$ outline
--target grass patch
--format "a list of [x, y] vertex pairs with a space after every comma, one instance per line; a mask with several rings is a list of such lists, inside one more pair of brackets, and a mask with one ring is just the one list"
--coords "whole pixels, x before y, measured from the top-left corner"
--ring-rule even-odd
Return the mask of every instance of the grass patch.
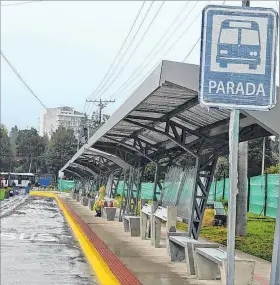
[[[273, 249], [275, 226], [275, 219], [267, 217], [259, 216], [254, 214], [248, 213], [247, 235], [243, 237], [236, 237], [236, 249], [271, 262]], [[211, 216], [213, 222], [214, 214], [213, 210], [207, 209], [205, 213], [203, 224], [201, 229], [200, 236], [207, 239], [218, 243], [223, 245], [227, 245], [227, 227], [213, 227], [211, 221]], [[183, 223], [178, 223], [177, 225], [179, 230], [187, 231], [187, 225]]]

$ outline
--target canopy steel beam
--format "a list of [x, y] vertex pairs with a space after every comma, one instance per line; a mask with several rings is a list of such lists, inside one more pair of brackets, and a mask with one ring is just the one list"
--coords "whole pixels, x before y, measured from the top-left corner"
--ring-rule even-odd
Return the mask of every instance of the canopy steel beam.
[[86, 171], [92, 175], [94, 177], [96, 177], [98, 174], [88, 167], [76, 162], [74, 163], [69, 164], [72, 165], [72, 166], [81, 168], [81, 169]]
[[81, 178], [82, 176], [76, 172], [67, 168], [67, 169], [64, 170], [64, 171], [74, 174], [76, 177]]
[[[145, 147], [141, 144], [140, 140], [137, 139], [139, 138], [134, 138], [133, 145], [128, 144], [121, 142], [118, 141], [111, 137], [104, 136], [108, 139], [118, 144], [126, 147], [127, 148], [132, 150], [138, 154], [144, 157], [150, 161], [153, 162], [153, 160], [149, 157], [147, 153], [148, 151], [148, 145], [145, 146]], [[138, 149], [137, 147], [138, 145]]]
[[171, 141], [178, 145], [186, 151], [188, 152], [195, 157], [197, 156], [192, 150], [188, 148], [182, 140], [177, 133], [172, 136], [169, 131], [169, 128], [166, 128], [165, 131], [162, 131], [146, 125], [144, 125], [140, 123], [132, 121], [128, 119], [123, 119], [126, 121], [132, 124], [134, 124], [138, 126], [154, 132], [165, 136]]

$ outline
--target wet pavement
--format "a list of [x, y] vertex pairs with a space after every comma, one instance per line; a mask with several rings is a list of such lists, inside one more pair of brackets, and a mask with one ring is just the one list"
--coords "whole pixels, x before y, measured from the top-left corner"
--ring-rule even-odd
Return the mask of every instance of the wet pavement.
[[1, 285], [59, 285], [81, 285], [98, 284], [91, 269], [87, 263], [76, 240], [73, 236], [55, 200], [50, 198], [29, 197], [23, 204], [6, 217], [1, 218]]

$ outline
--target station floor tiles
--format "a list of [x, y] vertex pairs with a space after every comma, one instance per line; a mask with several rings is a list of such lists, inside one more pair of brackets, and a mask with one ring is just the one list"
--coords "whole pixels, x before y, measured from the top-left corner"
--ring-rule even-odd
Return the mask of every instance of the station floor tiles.
[[[155, 248], [151, 246], [150, 240], [142, 240], [138, 237], [129, 237], [131, 236], [123, 231], [123, 224], [116, 221], [107, 221], [102, 218], [94, 218], [94, 212], [83, 206], [69, 197], [65, 196], [64, 198], [67, 202], [76, 212], [90, 227], [97, 235], [108, 247], [122, 262], [138, 279], [143, 285], [221, 285], [221, 281], [217, 280], [209, 281], [199, 280], [194, 276], [187, 275], [185, 263], [175, 263], [171, 262], [164, 245], [164, 239], [162, 248]], [[254, 281], [253, 285], [268, 285], [266, 278], [263, 278], [258, 274], [258, 281]], [[265, 272], [267, 272], [267, 264], [265, 264]]]

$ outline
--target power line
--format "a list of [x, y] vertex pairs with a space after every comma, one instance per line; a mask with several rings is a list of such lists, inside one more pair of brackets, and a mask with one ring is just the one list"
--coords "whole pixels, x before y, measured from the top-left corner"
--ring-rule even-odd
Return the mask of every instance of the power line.
[[[10, 67], [16, 75], [24, 85], [30, 92], [47, 111], [48, 112], [49, 112], [48, 108], [46, 106], [41, 100], [35, 93], [27, 83], [21, 76], [16, 69], [4, 54], [2, 50], [1, 49], [1, 54], [4, 59], [6, 62]], [[52, 113], [50, 111], [51, 116], [55, 119]]]
[[[173, 22], [168, 28], [165, 32], [165, 33], [158, 42], [157, 42], [148, 55], [143, 61], [140, 66], [136, 68], [129, 78], [121, 85], [115, 93], [114, 95], [116, 95], [120, 94], [127, 84], [132, 78], [137, 78], [137, 77], [147, 66], [150, 62], [151, 61], [147, 62], [143, 67], [143, 65], [148, 58], [150, 57], [154, 50], [157, 46], [162, 40], [166, 35], [171, 28], [176, 22], [179, 18], [181, 14], [185, 9], [189, 3], [189, 0], [188, 2], [180, 13], [178, 14]], [[176, 27], [172, 32], [169, 37], [165, 40], [165, 42], [161, 44], [160, 48], [156, 51], [156, 53], [157, 55], [160, 51], [166, 44], [174, 34], [182, 25], [185, 21], [189, 15], [191, 13], [198, 3], [197, 1], [194, 6], [191, 9], [185, 16], [183, 19]], [[112, 94], [110, 98], [112, 98], [113, 95]], [[152, 61], [154, 59], [153, 57]], [[135, 79], [131, 80], [133, 81]]]
[[145, 4], [145, 1], [143, 1], [141, 6], [138, 12], [130, 29], [118, 52], [109, 68], [107, 72], [104, 76], [100, 83], [99, 84], [96, 89], [91, 96], [94, 96], [96, 92], [98, 92], [99, 87], [101, 86], [108, 75], [112, 69], [117, 59], [126, 43], [137, 21], [143, 8]]
[[191, 49], [182, 62], [186, 62], [187, 59], [197, 45], [201, 39], [201, 35], [197, 40], [196, 42]]
[[[197, 45], [201, 39], [201, 36], [200, 36], [195, 43], [191, 49], [182, 62], [186, 62], [187, 59]], [[223, 1], [222, 5], [224, 5], [226, 1]], [[208, 3], [209, 5], [209, 2]]]
[[[100, 89], [95, 96], [92, 95], [87, 98], [89, 99], [94, 99], [98, 97], [98, 92], [102, 91], [102, 90], [107, 83], [112, 77], [117, 69], [121, 63], [123, 59], [127, 53], [129, 49], [133, 43], [141, 28], [144, 23], [147, 16], [154, 2], [153, 0], [149, 7], [144, 16], [144, 17], [141, 22], [132, 39], [131, 39], [129, 44], [123, 54], [118, 63], [115, 67], [110, 75], [103, 84]], [[90, 111], [89, 112], [89, 114], [92, 112], [93, 108], [93, 106], [91, 109], [87, 108], [86, 112]], [[141, 12], [143, 7], [141, 5]]]
[[157, 11], [155, 15], [147, 28], [142, 37], [135, 48], [123, 67], [122, 68], [118, 73], [112, 82], [106, 88], [100, 95], [100, 97], [109, 89], [121, 73], [127, 65], [130, 60], [135, 53], [137, 49], [146, 35], [154, 21], [157, 17], [159, 13], [165, 2], [164, 0], [161, 5]]
[[[139, 31], [144, 23], [147, 16], [154, 2], [155, 1], [152, 1], [145, 15], [136, 32], [130, 42], [130, 43], [123, 54], [118, 64], [114, 69], [110, 76], [107, 79], [100, 89], [99, 91], [99, 93], [111, 78], [125, 56], [128, 50], [131, 46], [133, 42], [137, 35], [138, 35]], [[97, 96], [90, 95], [88, 99], [92, 99], [96, 97]]]
[[[172, 44], [162, 57], [156, 63], [149, 71], [148, 73], [147, 73], [137, 81], [137, 83], [133, 85], [134, 86], [130, 89], [128, 90], [131, 90], [137, 85], [145, 78], [146, 78], [148, 74], [149, 74], [160, 64], [162, 60], [173, 48], [181, 39], [192, 26], [199, 18], [198, 16], [200, 15], [201, 11], [195, 16], [195, 17], [194, 21], [190, 22], [192, 23], [186, 27], [186, 28]], [[124, 89], [130, 85], [131, 84], [127, 84], [127, 86], [124, 86], [121, 91], [116, 94], [113, 94], [116, 96], [120, 94]], [[141, 71], [137, 73], [140, 74], [142, 70], [146, 69], [144, 68], [150, 63], [148, 62]], [[212, 1], [208, 1], [206, 5], [207, 5]], [[138, 77], [136, 77], [130, 82], [132, 82]]]
[[35, 0], [33, 1], [20, 2], [16, 3], [9, 3], [5, 4], [5, 3], [0, 6], [2, 7], [15, 6], [19, 5], [28, 4], [42, 2], [42, 0]]

